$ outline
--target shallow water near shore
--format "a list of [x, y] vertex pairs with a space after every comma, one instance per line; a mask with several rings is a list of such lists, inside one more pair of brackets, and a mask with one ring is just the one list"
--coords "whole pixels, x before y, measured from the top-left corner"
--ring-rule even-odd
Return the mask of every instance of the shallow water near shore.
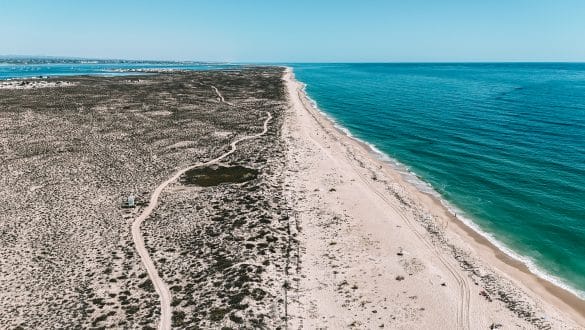
[[308, 95], [315, 100], [321, 110], [354, 136], [401, 163], [432, 188], [444, 201], [507, 252], [525, 262], [532, 271], [585, 298], [585, 64], [292, 64], [297, 79], [306, 84]]

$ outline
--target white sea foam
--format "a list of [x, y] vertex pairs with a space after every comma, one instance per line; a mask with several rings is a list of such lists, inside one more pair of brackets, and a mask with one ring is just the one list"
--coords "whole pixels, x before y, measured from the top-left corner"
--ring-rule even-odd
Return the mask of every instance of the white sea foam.
[[456, 207], [446, 200], [442, 196], [432, 185], [421, 178], [407, 166], [383, 152], [373, 144], [356, 137], [345, 127], [341, 125], [332, 117], [320, 109], [316, 101], [310, 97], [306, 91], [307, 84], [301, 82], [303, 95], [310, 103], [313, 108], [326, 118], [333, 123], [334, 127], [338, 129], [350, 138], [355, 140], [368, 146], [373, 153], [381, 160], [392, 166], [392, 168], [398, 171], [406, 181], [422, 192], [436, 197], [447, 210], [463, 223], [477, 233], [488, 240], [492, 244], [501, 251], [510, 257], [522, 263], [528, 268], [530, 272], [543, 279], [565, 290], [574, 294], [581, 299], [585, 300], [585, 292], [577, 289], [568, 284], [560, 278], [551, 274], [540, 268], [536, 264], [531, 258], [519, 254], [508, 247], [503, 243], [496, 239], [493, 234], [483, 230], [460, 209]]

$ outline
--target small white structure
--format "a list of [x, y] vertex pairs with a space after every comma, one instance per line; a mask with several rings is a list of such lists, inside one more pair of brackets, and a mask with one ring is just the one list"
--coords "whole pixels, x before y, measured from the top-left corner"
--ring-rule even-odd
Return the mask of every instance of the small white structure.
[[135, 199], [134, 195], [129, 195], [127, 199], [127, 207], [133, 208], [134, 206], [135, 208]]

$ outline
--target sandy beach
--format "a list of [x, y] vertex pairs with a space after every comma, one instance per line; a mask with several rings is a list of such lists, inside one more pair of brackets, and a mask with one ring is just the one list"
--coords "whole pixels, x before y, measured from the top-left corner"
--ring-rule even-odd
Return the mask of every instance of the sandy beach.
[[396, 169], [381, 160], [365, 145], [347, 136], [315, 108], [305, 96], [302, 84], [295, 80], [289, 68], [284, 76], [291, 106], [283, 127], [283, 134], [287, 143], [288, 171], [287, 182], [297, 224], [300, 254], [293, 285], [296, 290], [289, 293], [288, 316], [290, 328], [431, 329], [494, 329], [501, 328], [580, 329], [585, 326], [585, 303], [574, 295], [530, 273], [525, 266], [501, 252], [486, 239], [456, 219], [432, 196], [422, 193], [404, 179]]

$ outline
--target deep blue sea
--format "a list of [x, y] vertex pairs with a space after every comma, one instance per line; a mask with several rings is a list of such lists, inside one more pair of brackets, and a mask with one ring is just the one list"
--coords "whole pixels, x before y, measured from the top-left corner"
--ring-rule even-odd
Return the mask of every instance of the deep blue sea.
[[585, 64], [298, 64], [293, 66], [297, 79], [307, 84], [307, 93], [317, 103], [319, 108], [356, 137], [374, 146], [386, 155], [399, 162], [434, 189], [450, 205], [510, 253], [526, 262], [532, 270], [571, 289], [583, 298], [585, 290]]

